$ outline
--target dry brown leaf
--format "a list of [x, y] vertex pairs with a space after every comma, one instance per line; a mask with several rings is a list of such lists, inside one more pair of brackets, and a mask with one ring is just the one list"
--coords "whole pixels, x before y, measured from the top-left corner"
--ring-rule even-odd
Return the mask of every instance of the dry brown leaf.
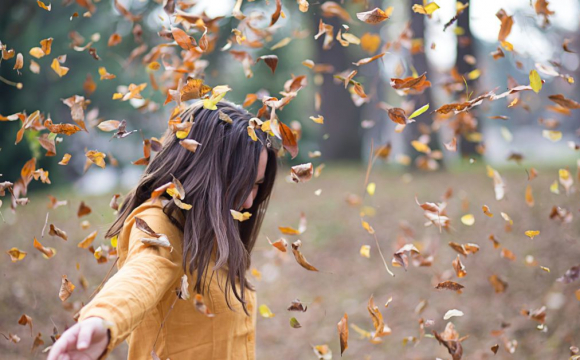
[[300, 248], [302, 244], [301, 240], [296, 240], [292, 245], [292, 250], [296, 260], [301, 266], [308, 270], [313, 271], [319, 271], [317, 268], [312, 265], [305, 259], [304, 255], [300, 252]]

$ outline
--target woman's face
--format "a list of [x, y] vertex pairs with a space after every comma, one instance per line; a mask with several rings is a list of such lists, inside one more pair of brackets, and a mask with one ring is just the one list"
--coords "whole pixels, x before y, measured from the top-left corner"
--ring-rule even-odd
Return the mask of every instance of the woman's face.
[[263, 183], [267, 164], [267, 152], [265, 148], [262, 149], [259, 160], [258, 166], [257, 177], [251, 192], [243, 204], [242, 209], [248, 209], [252, 207], [253, 201], [257, 195], [259, 187], [259, 184]]

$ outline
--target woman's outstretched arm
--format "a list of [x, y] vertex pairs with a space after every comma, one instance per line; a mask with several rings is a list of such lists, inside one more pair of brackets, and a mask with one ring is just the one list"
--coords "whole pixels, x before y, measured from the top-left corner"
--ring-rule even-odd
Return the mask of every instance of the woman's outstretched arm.
[[[149, 207], [135, 215], [145, 221], [156, 233], [166, 235], [173, 248], [146, 245], [140, 238], [152, 238], [136, 226], [133, 218], [125, 226], [131, 226], [127, 256], [125, 262], [119, 271], [107, 281], [101, 290], [80, 312], [78, 323], [66, 331], [53, 346], [47, 360], [75, 359], [74, 354], [86, 354], [91, 359], [104, 358], [134, 330], [149, 311], [153, 309], [172, 285], [178, 283], [182, 272], [182, 232], [171, 223], [160, 207]], [[109, 342], [103, 341], [107, 336], [107, 330], [102, 320], [108, 321]], [[60, 356], [69, 354], [69, 358]]]

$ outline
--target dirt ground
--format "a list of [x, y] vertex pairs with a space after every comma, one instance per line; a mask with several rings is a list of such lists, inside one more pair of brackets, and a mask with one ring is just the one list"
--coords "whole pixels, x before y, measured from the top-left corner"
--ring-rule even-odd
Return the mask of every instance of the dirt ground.
[[[266, 304], [276, 316], [269, 318], [258, 316], [257, 359], [317, 359], [311, 345], [328, 345], [335, 359], [341, 357], [337, 324], [344, 313], [348, 314], [349, 333], [348, 348], [342, 357], [348, 359], [450, 359], [448, 352], [432, 335], [432, 330], [442, 332], [448, 322], [452, 322], [460, 336], [470, 336], [462, 342], [464, 359], [567, 359], [572, 346], [580, 346], [580, 302], [574, 292], [580, 288], [579, 281], [566, 285], [555, 281], [571, 267], [580, 263], [578, 190], [567, 196], [561, 185], [559, 194], [550, 193], [550, 184], [558, 178], [558, 169], [538, 169], [538, 177], [530, 181], [523, 167], [500, 171], [506, 186], [506, 199], [495, 201], [492, 178], [487, 177], [485, 166], [477, 165], [459, 172], [413, 173], [392, 172], [379, 164], [370, 177], [376, 184], [376, 194], [364, 198], [364, 205], [374, 208], [376, 214], [364, 217], [375, 230], [382, 251], [396, 277], [386, 272], [372, 236], [361, 225], [360, 206], [352, 206], [346, 201], [350, 194], [363, 195], [365, 167], [336, 165], [326, 165], [320, 176], [306, 183], [294, 184], [285, 179], [289, 169], [282, 169], [254, 254], [252, 266], [261, 273], [261, 279], [251, 278], [258, 289], [258, 305]], [[91, 253], [75, 245], [89, 233], [98, 230], [95, 246], [104, 243], [103, 235], [114, 216], [108, 205], [110, 196], [95, 198], [70, 194], [67, 188], [49, 188], [50, 192], [37, 193], [31, 196], [31, 203], [12, 215], [6, 200], [1, 210], [7, 222], [0, 222], [0, 235], [3, 253], [15, 246], [29, 253], [23, 261], [12, 263], [6, 253], [0, 257], [2, 284], [0, 288], [0, 332], [16, 334], [22, 339], [18, 344], [0, 339], [0, 359], [44, 358], [40, 351], [50, 344], [54, 325], [61, 332], [73, 323], [72, 315], [98, 285], [113, 263], [98, 264]], [[428, 221], [415, 201], [436, 203], [450, 187], [453, 192], [446, 209], [452, 223], [449, 232], [424, 224]], [[371, 294], [392, 332], [375, 345], [358, 333], [353, 325], [366, 331], [374, 330], [367, 306]], [[392, 254], [405, 243], [413, 243], [424, 257], [433, 256], [432, 267], [416, 267], [411, 260], [407, 270], [391, 265]], [[297, 264], [291, 252], [282, 253], [268, 245], [267, 236], [273, 241], [283, 236], [290, 243], [300, 238], [303, 254], [320, 272], [308, 271]], [[41, 239], [48, 203], [47, 193], [69, 201], [68, 205], [50, 211], [49, 221], [68, 232], [69, 241], [48, 235], [48, 225]], [[449, 242], [479, 244], [479, 252], [461, 258], [468, 276], [457, 278], [452, 263], [458, 253], [448, 246]], [[77, 286], [64, 307], [58, 295], [63, 273]], [[307, 217], [307, 230], [299, 236], [282, 235], [277, 226], [298, 227], [301, 211]], [[549, 218], [553, 205], [568, 209], [575, 217], [569, 225]], [[32, 245], [34, 236], [45, 246], [56, 248], [57, 256], [46, 260]], [[434, 289], [443, 280], [456, 281], [465, 287], [462, 292]], [[535, 311], [546, 305], [545, 325], [524, 315], [522, 311]], [[488, 278], [495, 273], [508, 284], [504, 292], [496, 293]], [[94, 209], [91, 214], [79, 220], [75, 214], [81, 199]], [[292, 312], [285, 310], [296, 297], [309, 307], [306, 312]], [[525, 189], [528, 182], [533, 189], [534, 207], [526, 205]], [[17, 324], [23, 313], [33, 318], [33, 329]], [[125, 359], [127, 349], [124, 345], [115, 350], [110, 359]], [[33, 339], [40, 331], [44, 344], [31, 354]], [[468, 212], [474, 215], [475, 223], [470, 227], [459, 220]], [[445, 313], [452, 309], [461, 310], [465, 315], [444, 320]], [[499, 213], [507, 213], [513, 221], [511, 231], [506, 232], [506, 222]], [[370, 259], [359, 255], [361, 245], [370, 245]], [[540, 234], [531, 240], [523, 233], [528, 230], [539, 230]], [[91, 221], [91, 228], [82, 231], [79, 224], [84, 219]], [[421, 337], [419, 319], [426, 321], [425, 336]], [[82, 274], [90, 285], [84, 291], [79, 281]], [[485, 203], [494, 216], [487, 217], [481, 209]], [[495, 249], [489, 238], [492, 233], [501, 246]], [[291, 316], [299, 321], [301, 328], [290, 327]], [[420, 314], [415, 310], [424, 299], [428, 303]], [[537, 263], [526, 263], [526, 256], [532, 256]], [[490, 349], [496, 344], [500, 345], [496, 355]], [[506, 250], [510, 250], [516, 258], [511, 261]], [[393, 300], [386, 309], [384, 305], [391, 296]]]

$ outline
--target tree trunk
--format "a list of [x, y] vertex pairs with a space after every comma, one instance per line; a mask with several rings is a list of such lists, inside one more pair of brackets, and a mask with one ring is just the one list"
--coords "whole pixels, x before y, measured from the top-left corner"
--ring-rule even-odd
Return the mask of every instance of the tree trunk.
[[[323, 128], [329, 139], [322, 140], [322, 154], [326, 160], [361, 160], [361, 109], [355, 106], [347, 89], [334, 82], [333, 74], [324, 74], [324, 83], [320, 86], [321, 104], [320, 114], [325, 118]], [[343, 71], [352, 66], [353, 59], [349, 56], [348, 50], [335, 41], [329, 50], [322, 50], [322, 36], [316, 43], [316, 63], [333, 64], [336, 73]], [[324, 22], [333, 26], [335, 35], [342, 25], [338, 18], [323, 18]], [[317, 30], [319, 17], [315, 17]]]

